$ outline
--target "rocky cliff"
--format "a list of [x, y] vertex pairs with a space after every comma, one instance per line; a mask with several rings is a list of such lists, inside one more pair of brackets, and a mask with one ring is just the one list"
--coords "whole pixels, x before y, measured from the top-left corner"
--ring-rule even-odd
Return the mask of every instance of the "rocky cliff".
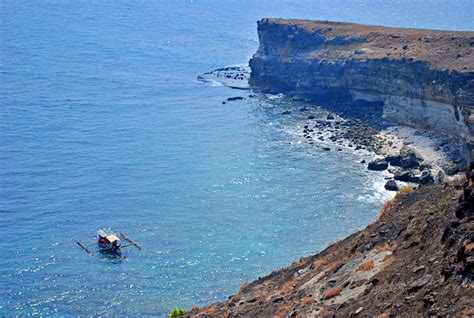
[[474, 32], [456, 32], [391, 28], [344, 23], [278, 19], [263, 19], [258, 22], [259, 48], [250, 61], [251, 72], [250, 85], [264, 91], [279, 92], [321, 102], [343, 102], [359, 100], [374, 102], [374, 107], [383, 107], [383, 117], [394, 122], [444, 133], [456, 137], [463, 143], [474, 148], [474, 122]]
[[192, 317], [426, 317], [471, 317], [474, 313], [474, 291], [473, 287], [474, 269], [474, 198], [472, 194], [474, 173], [468, 172], [468, 181], [461, 185], [434, 185], [420, 188], [414, 191], [403, 190], [392, 200], [386, 203], [380, 213], [379, 219], [362, 231], [355, 233], [342, 241], [335, 243], [319, 254], [298, 260], [289, 267], [275, 271], [269, 275], [242, 287], [236, 295], [230, 296], [228, 300], [202, 309], [195, 308], [185, 316]]
[[[474, 161], [471, 155], [471, 164], [467, 166], [465, 180], [450, 183], [422, 186], [415, 190], [404, 188], [382, 207], [378, 219], [364, 229], [330, 246], [319, 254], [299, 259], [290, 266], [273, 272], [269, 275], [244, 286], [225, 301], [202, 308], [195, 308], [184, 316], [191, 317], [410, 317], [433, 316], [461, 317], [474, 316], [474, 192]], [[252, 88], [268, 92], [280, 93], [321, 103], [338, 104], [351, 107], [363, 101], [370, 107], [380, 107], [379, 111], [386, 119], [410, 126], [423, 128], [452, 136], [474, 149], [474, 107], [474, 32], [453, 32], [399, 29], [341, 23], [271, 19], [262, 19], [258, 24], [260, 47], [250, 61], [251, 73], [249, 82]]]

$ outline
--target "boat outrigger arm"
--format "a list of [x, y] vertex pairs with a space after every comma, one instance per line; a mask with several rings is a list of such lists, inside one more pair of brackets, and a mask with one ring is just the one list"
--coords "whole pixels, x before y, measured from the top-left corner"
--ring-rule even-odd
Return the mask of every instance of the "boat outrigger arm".
[[124, 238], [124, 239], [132, 244], [139, 249], [141, 249], [141, 246], [137, 243], [133, 241], [124, 234], [120, 232], [120, 236]]
[[93, 256], [93, 253], [90, 252], [87, 247], [80, 242], [81, 241], [76, 241], [77, 244], [86, 251], [89, 255]]

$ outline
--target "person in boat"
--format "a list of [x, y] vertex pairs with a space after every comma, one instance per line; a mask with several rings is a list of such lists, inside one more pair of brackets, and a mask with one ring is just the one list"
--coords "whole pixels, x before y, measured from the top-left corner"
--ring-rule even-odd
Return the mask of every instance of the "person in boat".
[[103, 244], [107, 243], [107, 241], [104, 237], [100, 237], [99, 240], [98, 244], [99, 242], [99, 244]]
[[112, 244], [111, 249], [115, 252], [121, 251], [120, 250], [120, 245], [118, 241], [119, 240], [116, 240], [112, 242]]

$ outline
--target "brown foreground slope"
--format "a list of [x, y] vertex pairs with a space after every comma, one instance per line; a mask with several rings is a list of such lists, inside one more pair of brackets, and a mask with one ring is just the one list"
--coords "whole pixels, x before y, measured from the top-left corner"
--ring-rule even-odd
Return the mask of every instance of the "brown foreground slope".
[[400, 193], [382, 208], [380, 218], [365, 229], [350, 236], [344, 240], [336, 243], [317, 255], [300, 259], [289, 267], [274, 272], [241, 288], [239, 292], [226, 301], [214, 304], [204, 309], [196, 309], [187, 315], [191, 317], [348, 317], [412, 317], [436, 315], [461, 317], [474, 315], [473, 269], [474, 265], [474, 216], [472, 206], [471, 187], [466, 184], [462, 185], [434, 185]]

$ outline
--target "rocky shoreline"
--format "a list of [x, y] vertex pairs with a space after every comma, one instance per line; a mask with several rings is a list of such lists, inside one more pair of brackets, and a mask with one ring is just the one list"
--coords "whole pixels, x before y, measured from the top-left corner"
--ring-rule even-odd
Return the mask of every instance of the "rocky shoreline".
[[[271, 94], [259, 92], [254, 92], [248, 96], [255, 99], [262, 104], [267, 104], [268, 100], [280, 99], [281, 115], [291, 116], [295, 114], [299, 117], [308, 114], [301, 122], [296, 132], [309, 147], [319, 148], [323, 151], [341, 151], [346, 148], [354, 152], [374, 156], [373, 161], [361, 160], [367, 169], [381, 171], [387, 170], [391, 176], [386, 178], [385, 188], [390, 191], [397, 191], [402, 187], [408, 185], [415, 187], [420, 184], [442, 183], [462, 177], [462, 173], [465, 163], [463, 152], [463, 146], [456, 140], [447, 136], [390, 122], [383, 118], [383, 109], [376, 103], [363, 101], [331, 103], [322, 104], [296, 96], [287, 97], [282, 94]], [[198, 76], [198, 80], [205, 82], [212, 80], [232, 88], [249, 89], [248, 80], [250, 76], [250, 69], [239, 65], [219, 69]], [[233, 96], [222, 102], [223, 104], [245, 98], [241, 96]]]
[[[432, 133], [386, 122], [375, 112], [369, 110], [371, 105], [365, 109], [358, 109], [363, 117], [358, 116], [346, 117], [351, 115], [338, 111], [337, 107], [326, 106], [321, 108], [329, 113], [323, 118], [309, 115], [301, 125], [301, 134], [309, 147], [318, 147], [325, 151], [335, 150], [340, 151], [344, 148], [349, 148], [355, 152], [367, 152], [374, 155], [375, 159], [369, 162], [361, 161], [370, 170], [382, 171], [386, 170], [393, 176], [387, 180], [386, 189], [396, 191], [401, 187], [409, 183], [412, 187], [421, 184], [442, 183], [461, 176], [464, 164], [461, 145], [456, 146], [455, 142], [447, 136], [436, 135]], [[307, 106], [299, 109], [300, 112], [312, 107]], [[290, 110], [284, 110], [282, 114], [290, 114]], [[358, 108], [351, 105], [351, 109]]]

